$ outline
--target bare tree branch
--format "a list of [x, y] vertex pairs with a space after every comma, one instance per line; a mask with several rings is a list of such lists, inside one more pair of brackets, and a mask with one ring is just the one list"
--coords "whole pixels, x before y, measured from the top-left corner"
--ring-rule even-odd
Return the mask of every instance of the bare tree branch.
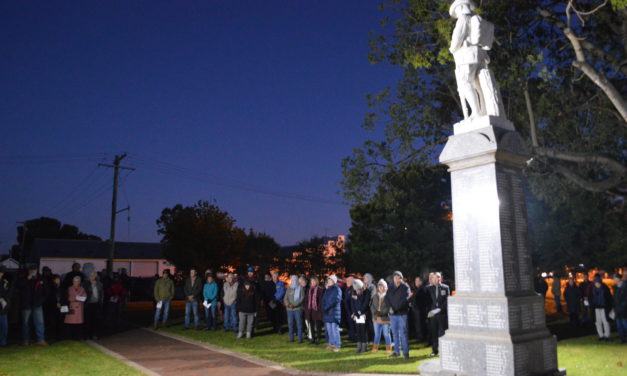
[[611, 189], [615, 188], [620, 185], [623, 179], [620, 176], [614, 175], [607, 179], [599, 182], [595, 181], [590, 181], [585, 179], [581, 177], [576, 173], [569, 169], [558, 164], [555, 168], [556, 172], [565, 177], [577, 185], [586, 190], [594, 192], [605, 192]]

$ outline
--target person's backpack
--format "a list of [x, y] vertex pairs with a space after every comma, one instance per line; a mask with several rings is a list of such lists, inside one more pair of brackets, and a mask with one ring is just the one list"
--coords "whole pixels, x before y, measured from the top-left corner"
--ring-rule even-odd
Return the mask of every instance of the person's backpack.
[[494, 24], [490, 22], [485, 20], [477, 15], [471, 16], [470, 25], [470, 43], [481, 47], [485, 50], [491, 50], [494, 40]]

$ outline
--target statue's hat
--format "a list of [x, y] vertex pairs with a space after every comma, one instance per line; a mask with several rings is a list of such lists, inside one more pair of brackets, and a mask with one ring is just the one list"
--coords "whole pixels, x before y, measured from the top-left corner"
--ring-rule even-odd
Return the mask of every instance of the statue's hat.
[[455, 0], [452, 4], [449, 9], [449, 13], [452, 18], [458, 18], [456, 12], [455, 12], [458, 7], [462, 5], [468, 5], [472, 10], [476, 10], [476, 6], [472, 0]]

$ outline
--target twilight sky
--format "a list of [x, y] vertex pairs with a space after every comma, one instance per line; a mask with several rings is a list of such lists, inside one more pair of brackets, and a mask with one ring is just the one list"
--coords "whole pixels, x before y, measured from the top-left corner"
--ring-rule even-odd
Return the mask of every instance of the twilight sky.
[[340, 203], [341, 160], [368, 137], [359, 127], [367, 109], [364, 95], [395, 83], [400, 74], [393, 68], [368, 64], [368, 32], [379, 28], [378, 0], [302, 0], [88, 1], [33, 1], [11, 0], [0, 2], [0, 209], [0, 252], [5, 252], [15, 240], [15, 222], [47, 215], [78, 226], [82, 231], [108, 238], [109, 232], [112, 169], [97, 167], [98, 162], [110, 163], [116, 153], [129, 153], [123, 164], [137, 169], [132, 173], [122, 172], [119, 207], [132, 206], [130, 225], [124, 213], [118, 216], [118, 241], [159, 241], [155, 222], [163, 208], [179, 203], [188, 205], [202, 199], [214, 199], [237, 220], [239, 226], [269, 233], [285, 246], [313, 235], [346, 233], [351, 225], [347, 207]]

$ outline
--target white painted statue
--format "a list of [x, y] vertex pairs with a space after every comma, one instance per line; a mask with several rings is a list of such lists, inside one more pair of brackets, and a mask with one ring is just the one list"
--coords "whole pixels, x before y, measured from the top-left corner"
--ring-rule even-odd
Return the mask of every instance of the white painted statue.
[[[450, 50], [454, 57], [456, 65], [456, 79], [464, 116], [465, 119], [473, 119], [488, 115], [505, 119], [505, 114], [500, 92], [494, 77], [488, 66], [490, 61], [487, 53], [492, 47], [494, 40], [494, 25], [473, 12], [477, 6], [470, 0], [455, 0], [449, 10], [451, 17], [457, 19], [456, 25], [453, 32]], [[467, 108], [470, 107], [470, 114]]]

